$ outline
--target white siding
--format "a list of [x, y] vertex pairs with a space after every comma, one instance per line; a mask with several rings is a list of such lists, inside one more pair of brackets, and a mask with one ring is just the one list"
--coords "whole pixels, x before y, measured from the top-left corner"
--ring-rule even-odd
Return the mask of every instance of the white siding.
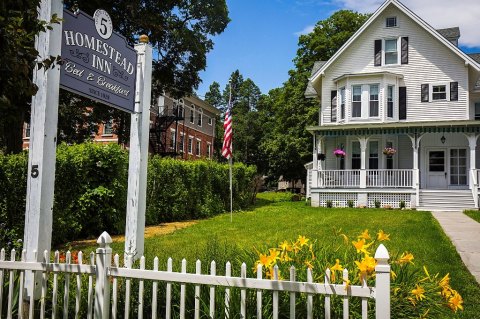
[[[467, 102], [468, 76], [468, 70], [462, 59], [394, 6], [390, 5], [350, 46], [325, 72], [325, 76], [322, 80], [322, 100], [324, 124], [330, 123], [330, 91], [338, 89], [333, 80], [345, 74], [358, 73], [364, 73], [385, 71], [404, 75], [396, 87], [397, 92], [399, 86], [407, 86], [407, 121], [464, 120], [468, 118]], [[397, 37], [409, 36], [409, 65], [395, 65], [378, 67], [374, 67], [374, 40]], [[421, 83], [458, 82], [459, 102], [446, 101], [421, 103]], [[397, 16], [398, 28], [385, 28], [385, 20], [386, 16]], [[384, 107], [385, 93], [380, 91], [380, 109]], [[351, 94], [348, 81], [347, 82], [347, 105], [350, 104]], [[370, 79], [364, 78], [363, 83], [369, 83]], [[355, 78], [356, 82], [363, 80]], [[347, 117], [351, 113], [347, 111]]]
[[398, 168], [401, 169], [413, 169], [413, 153], [412, 144], [410, 138], [406, 135], [399, 135], [398, 138], [398, 151], [396, 155], [398, 156]]

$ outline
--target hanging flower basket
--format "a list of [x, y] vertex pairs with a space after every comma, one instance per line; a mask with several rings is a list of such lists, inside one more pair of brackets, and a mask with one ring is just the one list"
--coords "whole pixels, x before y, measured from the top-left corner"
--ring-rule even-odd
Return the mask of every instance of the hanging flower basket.
[[384, 154], [388, 156], [392, 156], [396, 154], [397, 150], [395, 148], [391, 147], [386, 147], [385, 149], [384, 147], [383, 154]]
[[346, 156], [346, 154], [344, 150], [340, 149], [335, 149], [333, 153], [337, 158], [342, 158]]
[[326, 157], [326, 155], [322, 153], [319, 153], [318, 155], [318, 159], [321, 161], [325, 161]]

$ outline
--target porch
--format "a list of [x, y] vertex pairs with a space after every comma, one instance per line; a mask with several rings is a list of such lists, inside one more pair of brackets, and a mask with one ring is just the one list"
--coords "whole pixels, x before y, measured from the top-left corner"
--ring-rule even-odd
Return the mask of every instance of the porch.
[[[311, 197], [313, 206], [326, 206], [328, 201], [333, 202], [338, 206], [352, 205], [373, 207], [379, 201], [382, 206], [422, 208], [422, 197], [426, 198], [434, 193], [440, 198], [451, 193], [457, 195], [459, 208], [478, 208], [478, 187], [480, 158], [475, 154], [480, 133], [480, 123], [471, 121], [460, 121], [447, 123], [436, 122], [412, 123], [392, 123], [375, 126], [371, 124], [356, 125], [352, 124], [309, 128], [314, 137], [313, 162], [307, 164], [307, 197]], [[459, 201], [469, 199], [465, 205]]]

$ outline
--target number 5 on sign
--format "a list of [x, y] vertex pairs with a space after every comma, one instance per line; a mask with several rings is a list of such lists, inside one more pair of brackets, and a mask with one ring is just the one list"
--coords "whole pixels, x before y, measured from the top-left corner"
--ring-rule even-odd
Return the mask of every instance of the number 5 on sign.
[[37, 178], [39, 175], [39, 165], [32, 165], [31, 172], [31, 177], [33, 178]]

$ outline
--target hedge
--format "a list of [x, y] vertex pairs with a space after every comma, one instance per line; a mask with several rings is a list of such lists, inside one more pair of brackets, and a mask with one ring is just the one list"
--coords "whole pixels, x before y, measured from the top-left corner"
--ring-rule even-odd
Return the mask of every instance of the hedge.
[[[94, 238], [105, 230], [112, 234], [118, 234], [124, 232], [127, 189], [128, 153], [115, 144], [103, 145], [86, 143], [69, 146], [63, 144], [58, 147], [57, 153], [52, 241], [53, 245], [67, 242], [81, 238]], [[166, 222], [205, 218], [220, 214], [229, 209], [229, 192], [228, 165], [206, 160], [188, 161], [169, 159], [153, 156], [149, 158], [147, 185], [146, 225], [151, 225]], [[25, 213], [26, 184], [28, 152], [15, 155], [0, 155], [0, 247], [22, 246], [17, 241], [23, 237]], [[250, 205], [254, 192], [253, 181], [256, 174], [256, 167], [238, 163], [233, 166], [234, 209], [240, 209]]]

